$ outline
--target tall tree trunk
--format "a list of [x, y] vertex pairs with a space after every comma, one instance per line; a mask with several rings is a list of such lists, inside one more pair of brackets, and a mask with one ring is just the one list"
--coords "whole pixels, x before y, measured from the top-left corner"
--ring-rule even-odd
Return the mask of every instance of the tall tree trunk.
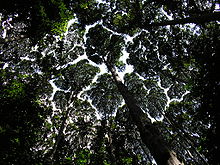
[[116, 158], [114, 152], [115, 154], [114, 149], [114, 147], [112, 141], [113, 143], [112, 136], [112, 128], [111, 130], [112, 126], [112, 120], [109, 120], [109, 127], [108, 125], [106, 132], [107, 130], [108, 138], [108, 150], [110, 157], [111, 163], [112, 165], [116, 165], [117, 163], [116, 162]]
[[57, 150], [57, 148], [59, 144], [62, 137], [63, 136], [64, 136], [63, 132], [65, 128], [66, 121], [68, 117], [70, 110], [70, 109], [69, 107], [66, 113], [62, 118], [62, 122], [60, 128], [58, 132], [58, 134], [55, 140], [55, 144], [54, 144], [50, 158], [51, 158], [51, 164], [53, 165], [55, 162], [54, 156]]
[[199, 16], [189, 17], [181, 19], [176, 20], [172, 20], [161, 22], [157, 22], [149, 24], [145, 24], [142, 28], [146, 28], [154, 26], [160, 26], [175, 25], [180, 24], [193, 23], [198, 24], [207, 22], [220, 20], [220, 12], [216, 12], [212, 13], [204, 14]]
[[120, 93], [123, 97], [131, 115], [133, 121], [136, 125], [140, 133], [141, 138], [143, 142], [149, 149], [152, 155], [156, 161], [158, 165], [180, 165], [182, 164], [178, 159], [175, 153], [176, 152], [171, 151], [167, 145], [162, 139], [158, 130], [153, 124], [147, 114], [143, 112], [139, 106], [138, 106], [136, 101], [125, 85], [123, 84], [114, 67], [115, 66], [113, 66], [106, 62], [106, 64], [108, 68], [111, 73]]
[[71, 93], [66, 109], [66, 110], [63, 115], [62, 118], [61, 126], [60, 127], [58, 133], [56, 137], [54, 146], [53, 147], [51, 155], [50, 154], [51, 164], [53, 165], [55, 162], [54, 156], [57, 150], [57, 148], [59, 144], [62, 137], [63, 136], [64, 136], [63, 132], [65, 128], [66, 121], [68, 117], [70, 112], [71, 112], [72, 108], [71, 109], [72, 104], [71, 106], [72, 99], [75, 99], [75, 95], [77, 95], [73, 92], [74, 93]]

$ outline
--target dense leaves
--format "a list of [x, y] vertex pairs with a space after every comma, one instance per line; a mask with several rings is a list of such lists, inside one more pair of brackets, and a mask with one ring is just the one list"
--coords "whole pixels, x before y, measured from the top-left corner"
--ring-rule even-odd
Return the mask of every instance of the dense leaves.
[[106, 74], [103, 74], [98, 78], [96, 83], [92, 84], [91, 89], [88, 91], [87, 92], [89, 97], [92, 101], [92, 104], [96, 107], [98, 111], [105, 120], [115, 112], [122, 102], [122, 98], [121, 97], [118, 93], [117, 88], [113, 82], [110, 75]]
[[[32, 83], [37, 86], [36, 79], [27, 78], [25, 79], [23, 75], [16, 74], [12, 72], [1, 71], [1, 75], [2, 79], [1, 81], [2, 87], [1, 85], [0, 110], [1, 119], [0, 126], [0, 137], [1, 141], [0, 146], [1, 146], [0, 150], [1, 164], [24, 164], [24, 162], [31, 163], [36, 162], [35, 157], [36, 154], [33, 148], [41, 139], [42, 133], [42, 125], [47, 116], [52, 112], [50, 108], [45, 107], [41, 102], [40, 98], [36, 96], [40, 93], [42, 93], [42, 90], [35, 86], [32, 86]], [[44, 92], [46, 92], [47, 88], [44, 88]]]
[[[208, 0], [186, 1], [162, 0], [105, 0], [101, 1], [89, 0], [44, 0], [34, 1], [30, 0], [18, 1], [9, 0], [0, 5], [0, 20], [1, 24], [0, 51], [0, 164], [102, 164], [106, 165], [113, 164], [161, 164], [166, 158], [162, 156], [164, 148], [185, 164], [219, 164], [219, 123], [220, 119], [219, 108], [220, 78], [218, 73], [220, 69], [219, 46], [219, 1]], [[162, 139], [159, 147], [150, 147], [158, 139]]]
[[[67, 7], [68, 4], [67, 1], [57, 0], [49, 0], [45, 1], [45, 0], [36, 1], [30, 0], [20, 1], [9, 0], [1, 6], [0, 10], [2, 15], [3, 21], [7, 22], [4, 28], [6, 29], [10, 29], [9, 34], [7, 36], [8, 40], [16, 40], [25, 37], [29, 38], [35, 43], [44, 37], [44, 35], [52, 32], [60, 35], [65, 32], [67, 25], [69, 19], [73, 18], [73, 15]], [[12, 21], [13, 25], [10, 24], [10, 19], [14, 20]], [[13, 28], [14, 25], [19, 27], [17, 28]], [[10, 32], [10, 31], [14, 32], [14, 34]]]

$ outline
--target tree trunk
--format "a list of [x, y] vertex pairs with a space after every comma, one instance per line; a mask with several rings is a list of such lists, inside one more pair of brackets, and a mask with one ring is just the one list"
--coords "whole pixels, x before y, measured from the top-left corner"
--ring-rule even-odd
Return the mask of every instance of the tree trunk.
[[68, 103], [68, 107], [66, 109], [66, 113], [65, 111], [62, 117], [62, 122], [57, 135], [55, 141], [55, 143], [53, 147], [51, 155], [50, 154], [51, 164], [53, 165], [55, 162], [54, 156], [57, 150], [57, 148], [63, 135], [64, 135], [63, 132], [65, 128], [66, 121], [72, 109], [71, 108], [71, 102], [74, 97], [75, 100], [75, 93], [72, 93], [70, 96]]
[[162, 22], [147, 24], [145, 24], [143, 28], [145, 28], [155, 26], [161, 26], [174, 25], [181, 24], [192, 23], [199, 24], [207, 22], [220, 20], [220, 12], [216, 12], [212, 13], [204, 14], [202, 15], [193, 17], [189, 17], [181, 19], [175, 20], [171, 20]]
[[63, 135], [64, 135], [63, 132], [65, 127], [66, 121], [68, 117], [70, 110], [70, 108], [69, 108], [66, 113], [62, 118], [63, 118], [62, 121], [60, 128], [58, 132], [58, 134], [56, 138], [55, 143], [52, 150], [51, 157], [50, 155], [51, 160], [51, 164], [53, 165], [55, 160], [54, 157], [55, 154], [57, 150], [57, 148]]
[[136, 101], [125, 85], [123, 84], [114, 67], [106, 62], [106, 64], [109, 70], [112, 74], [112, 76], [117, 86], [120, 93], [123, 97], [131, 115], [133, 121], [136, 125], [140, 133], [141, 138], [143, 142], [149, 149], [151, 153], [158, 165], [181, 165], [182, 163], [178, 160], [176, 155], [175, 152], [171, 151], [166, 144], [162, 139], [158, 130], [153, 124], [149, 118], [148, 118], [147, 114], [143, 112], [139, 106], [138, 106]]
[[109, 126], [107, 127], [108, 129], [107, 128], [108, 139], [108, 143], [109, 151], [111, 162], [112, 165], [116, 165], [117, 163], [116, 162], [116, 158], [114, 150], [115, 151], [112, 141], [113, 143], [112, 134], [112, 128], [111, 130], [112, 125], [112, 121], [110, 119], [109, 121]]

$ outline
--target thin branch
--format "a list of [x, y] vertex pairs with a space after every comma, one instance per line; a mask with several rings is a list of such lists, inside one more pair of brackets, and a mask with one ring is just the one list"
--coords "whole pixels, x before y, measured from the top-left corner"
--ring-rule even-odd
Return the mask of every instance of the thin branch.
[[176, 20], [172, 20], [161, 22], [157, 22], [149, 24], [145, 24], [144, 27], [144, 28], [148, 27], [161, 26], [174, 25], [183, 24], [192, 23], [199, 24], [207, 22], [220, 20], [220, 12], [213, 12], [215, 13], [210, 13], [201, 15], [199, 16], [189, 17], [181, 19]]

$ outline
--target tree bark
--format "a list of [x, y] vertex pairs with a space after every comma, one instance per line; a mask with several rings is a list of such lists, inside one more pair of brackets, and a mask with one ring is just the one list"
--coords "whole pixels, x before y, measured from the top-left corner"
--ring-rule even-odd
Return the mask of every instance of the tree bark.
[[114, 152], [114, 148], [112, 142], [112, 135], [111, 124], [111, 120], [109, 126], [109, 127], [107, 131], [108, 135], [108, 150], [110, 157], [111, 163], [112, 165], [116, 165], [117, 163], [116, 162], [116, 158]]
[[66, 113], [65, 111], [62, 117], [62, 120], [61, 125], [59, 129], [58, 133], [56, 137], [54, 146], [53, 147], [51, 155], [50, 154], [51, 164], [53, 165], [55, 162], [54, 156], [57, 150], [57, 148], [63, 135], [64, 135], [63, 132], [65, 128], [66, 121], [69, 115], [69, 114], [71, 111], [72, 110], [70, 106], [73, 98], [75, 99], [75, 93], [72, 93], [69, 99], [68, 103], [68, 107], [66, 109]]
[[162, 139], [160, 135], [159, 130], [153, 124], [147, 114], [143, 112], [141, 108], [138, 106], [136, 101], [125, 85], [123, 84], [114, 67], [106, 62], [105, 62], [108, 68], [111, 73], [120, 93], [123, 97], [131, 115], [133, 121], [136, 125], [140, 133], [141, 138], [143, 142], [149, 149], [151, 153], [158, 165], [182, 165], [182, 164], [178, 159], [175, 153], [176, 152], [171, 151], [167, 145]]
[[199, 24], [207, 22], [220, 20], [220, 12], [213, 12], [215, 13], [210, 13], [201, 15], [199, 16], [189, 17], [181, 19], [175, 20], [171, 20], [162, 22], [158, 22], [149, 24], [145, 24], [143, 28], [149, 27], [160, 26], [174, 25], [181, 24], [192, 23]]
[[70, 110], [70, 108], [69, 108], [66, 113], [63, 117], [61, 125], [59, 129], [58, 134], [56, 138], [55, 143], [52, 150], [51, 157], [50, 155], [51, 160], [51, 164], [53, 165], [55, 160], [54, 157], [55, 154], [57, 150], [57, 148], [60, 142], [62, 135], [63, 137], [63, 132], [65, 127], [66, 121], [68, 117]]

